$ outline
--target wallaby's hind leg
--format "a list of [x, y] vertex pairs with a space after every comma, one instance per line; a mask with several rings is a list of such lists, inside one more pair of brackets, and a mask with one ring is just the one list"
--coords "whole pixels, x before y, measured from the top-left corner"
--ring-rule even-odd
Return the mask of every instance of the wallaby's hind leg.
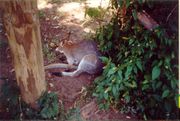
[[91, 74], [92, 73], [93, 75], [95, 68], [96, 70], [96, 64], [95, 66], [97, 58], [95, 55], [90, 54], [85, 56], [84, 56], [80, 62], [76, 71], [72, 72], [62, 72], [62, 76], [69, 76], [74, 77], [79, 76], [82, 72], [86, 72]]
[[77, 70], [73, 72], [62, 72], [62, 76], [69, 76], [74, 77], [79, 76], [80, 73], [81, 75], [82, 71], [81, 70]]

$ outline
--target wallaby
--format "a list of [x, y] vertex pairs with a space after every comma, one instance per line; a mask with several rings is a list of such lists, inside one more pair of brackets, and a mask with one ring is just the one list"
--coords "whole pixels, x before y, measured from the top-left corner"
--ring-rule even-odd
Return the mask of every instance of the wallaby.
[[[82, 41], [78, 43], [74, 43], [71, 41], [64, 41], [59, 44], [59, 45], [56, 49], [56, 51], [58, 51], [62, 53], [66, 56], [68, 64], [57, 63], [53, 64], [52, 64], [45, 66], [45, 69], [63, 68], [68, 69], [76, 69], [75, 71], [71, 72], [61, 72], [61, 75], [64, 76], [69, 76], [73, 77], [78, 76], [83, 72], [86, 72], [90, 74], [96, 74], [101, 72], [102, 70], [103, 65], [99, 57], [100, 57], [100, 54], [98, 50], [95, 42], [91, 41]], [[54, 75], [58, 75], [57, 73]]]

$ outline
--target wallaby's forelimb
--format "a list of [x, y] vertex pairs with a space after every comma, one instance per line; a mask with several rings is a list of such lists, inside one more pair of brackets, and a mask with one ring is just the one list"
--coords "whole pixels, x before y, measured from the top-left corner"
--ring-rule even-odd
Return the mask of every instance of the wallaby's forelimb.
[[55, 63], [57, 64], [52, 64], [45, 66], [45, 69], [56, 69], [60, 68], [71, 69], [77, 69], [77, 66], [67, 64], [59, 63]]

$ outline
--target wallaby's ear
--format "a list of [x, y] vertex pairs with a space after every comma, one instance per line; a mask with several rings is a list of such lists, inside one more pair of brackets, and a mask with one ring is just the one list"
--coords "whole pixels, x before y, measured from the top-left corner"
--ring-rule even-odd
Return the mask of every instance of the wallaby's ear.
[[64, 45], [64, 41], [61, 41], [59, 45], [61, 47], [65, 46]]
[[68, 46], [69, 45], [72, 45], [74, 43], [71, 41], [67, 41]]

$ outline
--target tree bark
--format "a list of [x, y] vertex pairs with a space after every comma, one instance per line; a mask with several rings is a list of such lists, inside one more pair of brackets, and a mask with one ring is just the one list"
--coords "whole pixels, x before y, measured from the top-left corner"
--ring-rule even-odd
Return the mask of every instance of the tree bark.
[[39, 21], [37, 14], [37, 1], [35, 0], [6, 0], [0, 3], [3, 8], [4, 12], [4, 17], [3, 15], [4, 23], [4, 24], [6, 31], [13, 59], [16, 76], [17, 81], [21, 91], [21, 95], [24, 101], [29, 104], [33, 103], [45, 92], [46, 88], [45, 76], [44, 69], [42, 49], [40, 32]]

